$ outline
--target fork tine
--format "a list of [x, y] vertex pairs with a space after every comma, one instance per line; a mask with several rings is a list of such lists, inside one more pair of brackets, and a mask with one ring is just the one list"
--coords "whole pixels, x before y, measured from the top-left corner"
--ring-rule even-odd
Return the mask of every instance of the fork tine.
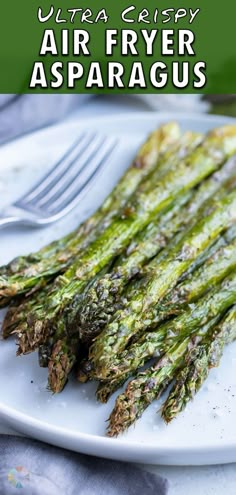
[[49, 208], [50, 213], [54, 215], [67, 209], [72, 209], [74, 204], [78, 202], [80, 198], [82, 193], [85, 194], [88, 188], [92, 183], [99, 173], [103, 168], [110, 158], [118, 143], [118, 141], [114, 139], [110, 139], [99, 151], [94, 158], [90, 163], [89, 167], [86, 168], [82, 178], [80, 175], [76, 180], [72, 182], [70, 186]]
[[[37, 201], [37, 205], [41, 208], [47, 207], [51, 203], [57, 200], [67, 187], [69, 187], [72, 182], [83, 173], [89, 162], [101, 146], [104, 139], [103, 137], [95, 135], [94, 139], [86, 147], [82, 154], [77, 155], [74, 159], [68, 166], [68, 167], [61, 176], [59, 180], [52, 184], [51, 187], [46, 189], [44, 196]], [[78, 171], [78, 166], [80, 167]]]
[[88, 134], [82, 133], [76, 141], [66, 152], [63, 156], [54, 166], [54, 167], [49, 170], [47, 174], [36, 183], [31, 190], [27, 192], [24, 196], [17, 201], [17, 203], [31, 203], [33, 204], [36, 198], [41, 195], [45, 187], [47, 187], [50, 181], [58, 180], [59, 175], [62, 174], [67, 164], [67, 160], [71, 158], [75, 153], [83, 150], [86, 145], [89, 138]]

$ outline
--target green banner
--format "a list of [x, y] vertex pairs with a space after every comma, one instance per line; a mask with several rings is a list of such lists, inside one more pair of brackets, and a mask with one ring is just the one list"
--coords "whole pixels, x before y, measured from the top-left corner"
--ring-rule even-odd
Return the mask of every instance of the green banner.
[[44, 92], [109, 93], [209, 93], [224, 94], [235, 93], [236, 73], [236, 54], [235, 34], [236, 0], [227, 0], [224, 4], [210, 0], [193, 0], [185, 6], [177, 0], [167, 1], [142, 0], [113, 2], [106, 0], [75, 1], [65, 0], [51, 3], [47, 0], [26, 1], [0, 4], [0, 60], [1, 64], [0, 93], [40, 93]]

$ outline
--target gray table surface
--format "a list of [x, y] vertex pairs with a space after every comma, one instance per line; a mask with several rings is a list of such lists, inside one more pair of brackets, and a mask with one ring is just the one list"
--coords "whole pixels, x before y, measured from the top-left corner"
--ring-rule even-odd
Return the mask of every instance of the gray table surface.
[[[185, 495], [189, 493], [192, 495], [221, 495], [225, 492], [228, 495], [236, 495], [236, 464], [229, 465], [208, 466], [196, 467], [152, 466], [153, 465], [144, 466], [149, 470], [166, 477], [169, 481], [170, 485], [169, 495]], [[78, 117], [98, 116], [109, 114], [143, 111], [147, 109], [143, 103], [137, 99], [124, 96], [119, 96], [109, 97], [106, 96], [102, 97], [93, 97], [83, 106], [74, 112], [67, 120], [72, 120]], [[0, 433], [9, 434], [18, 434], [10, 428], [0, 420]]]

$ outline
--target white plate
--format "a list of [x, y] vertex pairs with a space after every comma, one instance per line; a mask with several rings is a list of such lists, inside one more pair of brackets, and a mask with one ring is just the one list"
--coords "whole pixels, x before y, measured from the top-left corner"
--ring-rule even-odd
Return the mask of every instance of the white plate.
[[[22, 432], [47, 442], [81, 452], [116, 459], [148, 463], [171, 464], [202, 464], [236, 462], [236, 430], [235, 426], [236, 412], [236, 343], [226, 349], [220, 368], [212, 370], [206, 383], [195, 399], [179, 417], [169, 426], [164, 425], [157, 411], [160, 406], [160, 401], [152, 404], [138, 422], [128, 432], [117, 439], [105, 438], [106, 422], [114, 403], [113, 397], [106, 406], [97, 403], [94, 396], [95, 388], [94, 384], [78, 385], [72, 378], [64, 391], [59, 396], [53, 396], [46, 390], [47, 378], [47, 371], [38, 367], [36, 354], [19, 358], [15, 358], [15, 343], [10, 341], [0, 343], [0, 414], [10, 425]], [[192, 116], [166, 114], [142, 113], [131, 115], [83, 120], [83, 129], [98, 129], [121, 138], [121, 149], [118, 157], [109, 165], [88, 195], [71, 215], [55, 226], [42, 230], [6, 230], [0, 232], [0, 264], [5, 263], [18, 254], [36, 250], [42, 245], [72, 229], [100, 203], [132, 158], [137, 147], [149, 132], [165, 121], [176, 119], [180, 122], [183, 128], [204, 132], [213, 127], [232, 121], [228, 118], [192, 115]], [[40, 131], [9, 144], [0, 149], [1, 174], [0, 179], [0, 191], [1, 205], [9, 202], [27, 188], [36, 178], [65, 148], [75, 138], [81, 126], [77, 122], [57, 126]]]

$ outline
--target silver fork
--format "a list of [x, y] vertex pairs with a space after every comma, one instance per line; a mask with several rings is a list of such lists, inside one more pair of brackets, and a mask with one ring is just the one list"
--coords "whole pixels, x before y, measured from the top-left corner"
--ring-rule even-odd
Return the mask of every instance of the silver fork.
[[8, 208], [3, 211], [0, 217], [0, 227], [4, 227], [8, 225], [17, 224], [37, 227], [41, 227], [59, 220], [72, 210], [86, 192], [104, 166], [110, 158], [118, 143], [117, 139], [100, 135], [96, 133], [91, 134], [83, 133], [70, 148], [65, 154], [41, 180], [25, 195]]

